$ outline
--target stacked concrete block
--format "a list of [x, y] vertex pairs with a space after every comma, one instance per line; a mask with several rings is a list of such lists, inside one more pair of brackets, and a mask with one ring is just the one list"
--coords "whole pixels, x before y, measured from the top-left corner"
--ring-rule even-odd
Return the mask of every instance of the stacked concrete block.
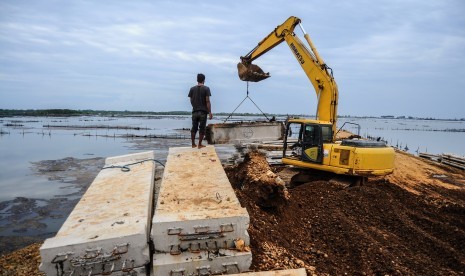
[[58, 232], [55, 237], [46, 240], [40, 250], [42, 261], [40, 269], [48, 275], [147, 275], [146, 265], [150, 262], [149, 242], [152, 212], [153, 190], [155, 165], [153, 151], [140, 153], [115, 157], [106, 159], [105, 167], [97, 176]]
[[252, 260], [251, 252], [240, 252], [232, 250], [220, 250], [216, 252], [203, 251], [196, 253], [185, 252], [179, 255], [161, 254], [156, 254], [154, 257], [154, 262], [152, 275], [156, 276], [160, 275], [181, 276], [193, 275], [197, 276], [204, 275], [222, 275], [226, 274], [239, 273], [243, 271], [248, 271]]
[[249, 223], [249, 217], [246, 209], [241, 207], [213, 146], [200, 149], [183, 147], [179, 148], [170, 148], [153, 217], [151, 234], [155, 249], [153, 260], [153, 275], [208, 275], [212, 273], [232, 274], [247, 271], [251, 263], [251, 253], [246, 250], [237, 250], [247, 248], [249, 244], [249, 237], [247, 231]]
[[206, 132], [206, 138], [209, 144], [222, 144], [245, 143], [281, 140], [283, 139], [285, 131], [284, 124], [281, 122], [240, 122], [236, 123], [209, 124], [207, 127]]

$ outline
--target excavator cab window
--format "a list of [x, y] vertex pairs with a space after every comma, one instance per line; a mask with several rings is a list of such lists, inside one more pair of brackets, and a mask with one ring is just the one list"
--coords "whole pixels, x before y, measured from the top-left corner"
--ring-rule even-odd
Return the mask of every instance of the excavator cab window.
[[[320, 125], [316, 124], [288, 123], [286, 129], [286, 137], [284, 143], [284, 148], [283, 157], [293, 157], [300, 160], [309, 162], [322, 163], [323, 150], [322, 129]], [[287, 144], [290, 144], [291, 153], [288, 156], [286, 150], [287, 148]]]
[[308, 161], [318, 163], [322, 163], [322, 151], [323, 147], [322, 136], [322, 129], [320, 125], [314, 124], [307, 124], [303, 125], [303, 130], [302, 158], [303, 161]]
[[333, 136], [332, 125], [321, 125], [322, 137], [323, 143], [331, 143], [333, 139]]

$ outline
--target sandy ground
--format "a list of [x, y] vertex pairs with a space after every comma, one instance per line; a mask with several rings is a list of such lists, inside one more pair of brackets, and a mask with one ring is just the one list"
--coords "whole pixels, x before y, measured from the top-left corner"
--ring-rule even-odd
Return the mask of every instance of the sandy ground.
[[[249, 231], [253, 256], [252, 270], [306, 267], [308, 274], [323, 275], [462, 275], [465, 267], [465, 172], [426, 161], [398, 151], [396, 155], [396, 169], [392, 175], [370, 179], [364, 186], [349, 187], [351, 180], [340, 176], [314, 171], [307, 171], [281, 166], [269, 167], [259, 154], [247, 160], [260, 167], [255, 176], [249, 166], [245, 179], [251, 183], [237, 183], [236, 175], [244, 175], [245, 165], [225, 168], [241, 204], [248, 209], [251, 220]], [[38, 275], [39, 253], [40, 242], [0, 256], [0, 275]], [[263, 197], [250, 191], [265, 173], [276, 184], [283, 180], [286, 190], [279, 188], [277, 195], [286, 197], [275, 206], [263, 205]], [[250, 185], [251, 189], [240, 189], [244, 185]]]

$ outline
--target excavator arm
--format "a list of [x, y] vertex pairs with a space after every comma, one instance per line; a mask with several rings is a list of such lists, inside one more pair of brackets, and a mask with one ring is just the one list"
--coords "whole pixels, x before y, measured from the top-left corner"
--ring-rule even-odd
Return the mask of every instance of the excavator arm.
[[284, 41], [285, 34], [293, 34], [295, 27], [300, 23], [300, 19], [296, 17], [290, 17], [282, 24], [275, 28], [276, 29], [272, 32], [260, 42], [259, 42], [257, 46], [244, 57], [241, 57], [241, 61], [245, 64], [245, 63], [249, 64], [256, 59]]
[[[269, 73], [265, 73], [260, 67], [252, 63], [252, 62], [284, 41], [286, 42], [307, 76], [314, 88], [318, 99], [316, 115], [316, 120], [331, 122], [334, 136], [336, 133], [336, 128], [338, 93], [337, 85], [332, 75], [332, 70], [327, 66], [319, 55], [310, 38], [301, 25], [299, 18], [291, 16], [282, 24], [278, 26], [253, 49], [245, 56], [241, 57], [241, 61], [238, 65], [239, 78], [244, 81], [250, 81], [257, 82], [265, 79], [269, 77]], [[310, 47], [310, 51], [295, 34], [294, 30], [297, 25], [302, 29], [305, 39]]]

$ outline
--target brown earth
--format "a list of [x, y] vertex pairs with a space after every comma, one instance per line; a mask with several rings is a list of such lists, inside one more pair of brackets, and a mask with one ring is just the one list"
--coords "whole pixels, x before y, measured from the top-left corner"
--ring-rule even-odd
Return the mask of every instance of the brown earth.
[[[251, 155], [244, 165], [225, 168], [241, 203], [250, 213], [250, 225], [249, 230], [253, 260], [251, 269], [258, 270], [305, 267], [310, 275], [464, 275], [465, 268], [465, 172], [423, 160], [398, 151], [396, 155], [396, 169], [392, 175], [370, 179], [364, 186], [350, 186], [352, 179], [314, 171], [306, 171], [280, 166], [270, 168], [261, 154]], [[38, 266], [40, 259], [38, 249], [41, 244], [35, 244], [0, 257], [0, 275], [39, 275]], [[289, 199], [280, 201], [275, 208], [264, 208], [259, 194], [253, 192], [254, 185], [264, 179], [275, 179], [279, 177], [288, 187], [287, 192], [277, 193]]]
[[[465, 176], [463, 171], [437, 165], [403, 153], [397, 152], [396, 157], [396, 169], [392, 175], [370, 179], [364, 186], [350, 187], [352, 179], [314, 171], [304, 171], [290, 168], [274, 167], [275, 173], [287, 182], [305, 179], [304, 183], [289, 189], [290, 199], [276, 208], [261, 208], [257, 201], [257, 197], [247, 191], [235, 188], [241, 204], [247, 208], [251, 219], [249, 230], [253, 257], [252, 270], [306, 267], [309, 274], [330, 275], [463, 275], [465, 268]], [[236, 177], [243, 166], [227, 168], [227, 172], [233, 185], [237, 188]], [[266, 160], [258, 155], [253, 155], [252, 161], [265, 167]]]
[[243, 162], [237, 165], [234, 174], [230, 174], [230, 181], [239, 184], [235, 187], [239, 189], [253, 198], [257, 204], [262, 207], [276, 207], [286, 202], [289, 198], [289, 194], [283, 180], [272, 171], [264, 156], [259, 151], [251, 151], [245, 155]]
[[13, 275], [18, 276], [41, 275], [46, 275], [41, 273], [38, 268], [40, 264], [40, 258], [39, 249], [42, 243], [36, 243], [15, 251], [9, 254], [0, 257], [0, 276], [8, 276]]

